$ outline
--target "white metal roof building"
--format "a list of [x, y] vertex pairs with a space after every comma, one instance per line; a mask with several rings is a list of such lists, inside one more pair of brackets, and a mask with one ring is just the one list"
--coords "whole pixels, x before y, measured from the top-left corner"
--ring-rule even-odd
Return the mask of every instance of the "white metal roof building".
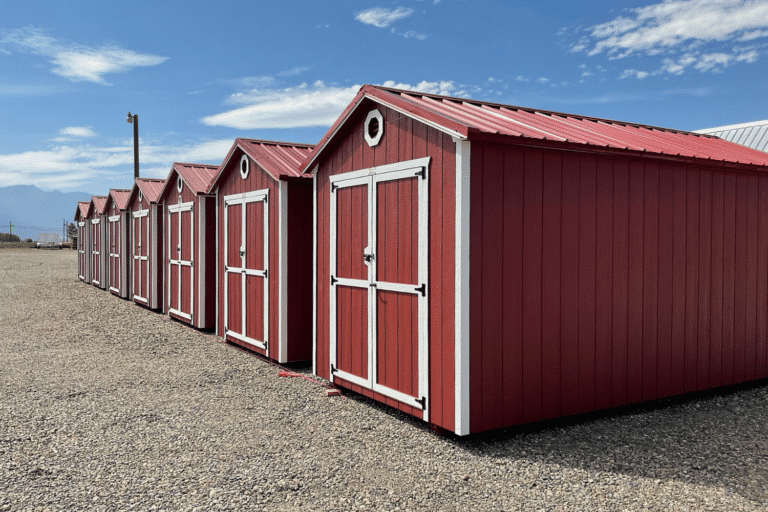
[[768, 120], [763, 120], [747, 123], [739, 124], [696, 130], [697, 133], [713, 135], [738, 144], [762, 151], [768, 151]]

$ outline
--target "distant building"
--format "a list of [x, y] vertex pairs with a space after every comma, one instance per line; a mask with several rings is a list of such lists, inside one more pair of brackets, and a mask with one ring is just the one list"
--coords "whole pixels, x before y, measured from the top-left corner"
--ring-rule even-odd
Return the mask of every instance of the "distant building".
[[695, 133], [707, 134], [716, 136], [722, 139], [755, 149], [768, 152], [768, 120], [762, 120], [749, 123], [738, 124], [697, 130]]

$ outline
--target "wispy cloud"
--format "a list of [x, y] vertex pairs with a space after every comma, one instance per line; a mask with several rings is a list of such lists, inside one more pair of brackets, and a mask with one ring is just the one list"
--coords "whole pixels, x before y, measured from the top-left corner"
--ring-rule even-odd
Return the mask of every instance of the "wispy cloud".
[[31, 53], [49, 58], [49, 62], [54, 65], [51, 72], [74, 82], [86, 81], [106, 85], [110, 85], [103, 77], [108, 74], [126, 72], [138, 67], [156, 66], [168, 60], [168, 57], [146, 54], [142, 54], [113, 45], [93, 47], [63, 41], [45, 34], [42, 30], [34, 27], [25, 28], [0, 32], [0, 47], [8, 53], [8, 48]]
[[[106, 192], [109, 182], [126, 176], [125, 169], [132, 169], [133, 161], [133, 144], [131, 139], [117, 146], [67, 145], [57, 145], [45, 150], [0, 155], [0, 182], [7, 186], [21, 184], [34, 184], [41, 188], [67, 191], [84, 189], [90, 182], [104, 184], [104, 189], [98, 193]], [[148, 144], [141, 140], [141, 175], [147, 177], [165, 177], [175, 161], [220, 163], [226, 155], [232, 144], [232, 139], [224, 139], [178, 145]]]
[[296, 76], [308, 71], [313, 68], [306, 66], [297, 66], [288, 70], [278, 73], [278, 76], [285, 77], [292, 76]]
[[571, 46], [571, 52], [583, 52], [591, 56], [603, 54], [612, 59], [621, 59], [631, 56], [664, 56], [663, 67], [653, 71], [626, 70], [619, 78], [631, 76], [642, 78], [663, 73], [682, 74], [689, 66], [702, 72], [719, 72], [736, 62], [756, 62], [764, 45], [745, 48], [742, 43], [768, 37], [768, 3], [763, 0], [666, 0], [659, 3], [640, 8], [626, 9], [617, 17], [609, 21], [583, 29], [582, 35]]
[[420, 40], [425, 40], [427, 37], [427, 35], [419, 33], [415, 31], [411, 30], [403, 32], [400, 32], [393, 28], [391, 30], [391, 34], [397, 35], [403, 37], [407, 39], [410, 38], [414, 38]]
[[414, 12], [413, 8], [398, 7], [395, 9], [390, 9], [379, 7], [375, 7], [359, 12], [355, 15], [355, 19], [365, 24], [369, 24], [381, 28], [387, 27], [396, 21], [411, 16]]
[[[299, 86], [283, 88], [254, 88], [247, 91], [235, 93], [225, 100], [225, 104], [240, 105], [236, 108], [202, 118], [201, 123], [211, 126], [221, 126], [245, 130], [273, 128], [289, 128], [329, 126], [334, 122], [358, 92], [360, 85], [345, 86], [327, 85], [321, 81], [317, 81], [312, 84], [303, 83]], [[467, 88], [452, 81], [421, 81], [414, 85], [390, 80], [380, 84], [387, 87], [453, 96], [467, 95]]]
[[223, 126], [240, 129], [283, 128], [291, 128], [317, 126], [330, 126], [356, 94], [360, 86], [354, 85], [349, 87], [327, 86], [320, 80], [311, 85], [304, 83], [298, 86], [280, 89], [274, 88], [255, 88], [245, 92], [235, 93], [228, 98], [226, 103], [245, 105], [228, 111], [202, 118], [201, 123], [212, 126]]
[[92, 130], [91, 127], [67, 127], [60, 130], [60, 134], [64, 136], [69, 136], [83, 138], [95, 137], [98, 134]]

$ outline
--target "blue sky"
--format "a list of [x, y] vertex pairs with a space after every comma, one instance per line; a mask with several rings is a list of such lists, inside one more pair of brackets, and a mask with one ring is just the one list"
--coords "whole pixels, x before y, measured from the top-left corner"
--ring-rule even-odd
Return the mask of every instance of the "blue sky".
[[444, 0], [262, 2], [136, 1], [131, 2], [6, 0], [0, 24], [0, 185], [33, 184], [43, 189], [104, 194], [111, 188], [130, 188], [133, 176], [132, 127], [124, 121], [129, 110], [140, 117], [141, 176], [165, 177], [174, 161], [219, 164], [236, 137], [316, 143], [365, 82], [524, 106], [690, 130], [767, 119], [768, 1], [690, 0], [643, 2], [597, 0], [591, 2]]

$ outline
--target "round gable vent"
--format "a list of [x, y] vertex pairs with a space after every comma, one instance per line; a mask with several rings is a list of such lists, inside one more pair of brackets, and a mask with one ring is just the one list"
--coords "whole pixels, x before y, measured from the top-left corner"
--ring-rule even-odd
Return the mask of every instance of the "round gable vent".
[[240, 174], [243, 179], [246, 179], [249, 173], [249, 160], [247, 155], [242, 155], [240, 162]]
[[176, 191], [177, 189], [180, 193], [181, 191], [181, 190], [184, 186], [184, 184], [181, 180], [181, 176], [178, 177], [180, 178], [176, 180]]
[[372, 147], [377, 145], [380, 141], [383, 134], [384, 124], [382, 115], [378, 109], [373, 109], [368, 115], [364, 124], [364, 136], [368, 145]]

